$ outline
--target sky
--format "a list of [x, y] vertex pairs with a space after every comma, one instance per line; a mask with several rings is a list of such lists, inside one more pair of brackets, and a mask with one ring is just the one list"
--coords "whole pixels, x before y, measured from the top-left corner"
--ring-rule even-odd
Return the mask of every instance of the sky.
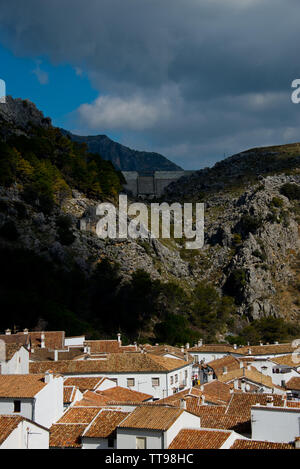
[[134, 149], [159, 152], [185, 169], [196, 169], [211, 165], [225, 157], [253, 147], [300, 142], [300, 106], [291, 102], [291, 82], [300, 77], [299, 42], [300, 0], [84, 0], [9, 0], [0, 0], [0, 79], [6, 80], [7, 94], [33, 101], [56, 125], [82, 135], [106, 134], [111, 138]]

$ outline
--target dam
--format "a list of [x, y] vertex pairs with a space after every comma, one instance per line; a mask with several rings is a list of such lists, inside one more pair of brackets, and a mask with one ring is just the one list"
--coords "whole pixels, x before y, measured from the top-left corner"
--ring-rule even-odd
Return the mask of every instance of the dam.
[[149, 198], [161, 197], [166, 187], [173, 182], [184, 176], [188, 176], [194, 173], [194, 171], [149, 171], [145, 172], [129, 171], [121, 171], [127, 183], [124, 186], [124, 190], [130, 195], [134, 197]]

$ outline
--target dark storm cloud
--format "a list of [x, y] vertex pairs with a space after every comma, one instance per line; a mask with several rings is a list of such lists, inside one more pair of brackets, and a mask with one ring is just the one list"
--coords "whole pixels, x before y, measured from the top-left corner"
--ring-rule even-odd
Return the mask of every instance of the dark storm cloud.
[[93, 103], [83, 103], [73, 117], [73, 126], [81, 131], [119, 133], [125, 143], [142, 148], [160, 151], [186, 167], [200, 167], [233, 152], [254, 146], [300, 140], [300, 108], [290, 102], [290, 86], [292, 79], [300, 77], [300, 68], [297, 60], [300, 11], [300, 4], [295, 0], [88, 0], [53, 0], [49, 2], [37, 0], [0, 1], [0, 39], [17, 54], [35, 56], [46, 54], [54, 64], [67, 62], [86, 71], [99, 91], [99, 98]]

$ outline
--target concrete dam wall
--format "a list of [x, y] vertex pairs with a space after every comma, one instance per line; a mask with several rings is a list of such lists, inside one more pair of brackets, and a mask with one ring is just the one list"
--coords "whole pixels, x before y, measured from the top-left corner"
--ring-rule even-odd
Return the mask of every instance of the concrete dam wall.
[[124, 189], [135, 197], [159, 197], [163, 194], [164, 190], [167, 186], [181, 177], [190, 175], [195, 171], [159, 171], [147, 172], [125, 171], [121, 171], [127, 183], [124, 187]]

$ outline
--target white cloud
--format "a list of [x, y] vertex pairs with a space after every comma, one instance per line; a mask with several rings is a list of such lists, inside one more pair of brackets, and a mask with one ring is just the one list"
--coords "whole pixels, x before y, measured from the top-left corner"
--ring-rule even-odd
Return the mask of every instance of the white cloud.
[[41, 85], [45, 85], [49, 83], [49, 78], [48, 73], [41, 69], [40, 66], [41, 62], [39, 61], [37, 61], [36, 68], [31, 72], [36, 76], [38, 80]]

